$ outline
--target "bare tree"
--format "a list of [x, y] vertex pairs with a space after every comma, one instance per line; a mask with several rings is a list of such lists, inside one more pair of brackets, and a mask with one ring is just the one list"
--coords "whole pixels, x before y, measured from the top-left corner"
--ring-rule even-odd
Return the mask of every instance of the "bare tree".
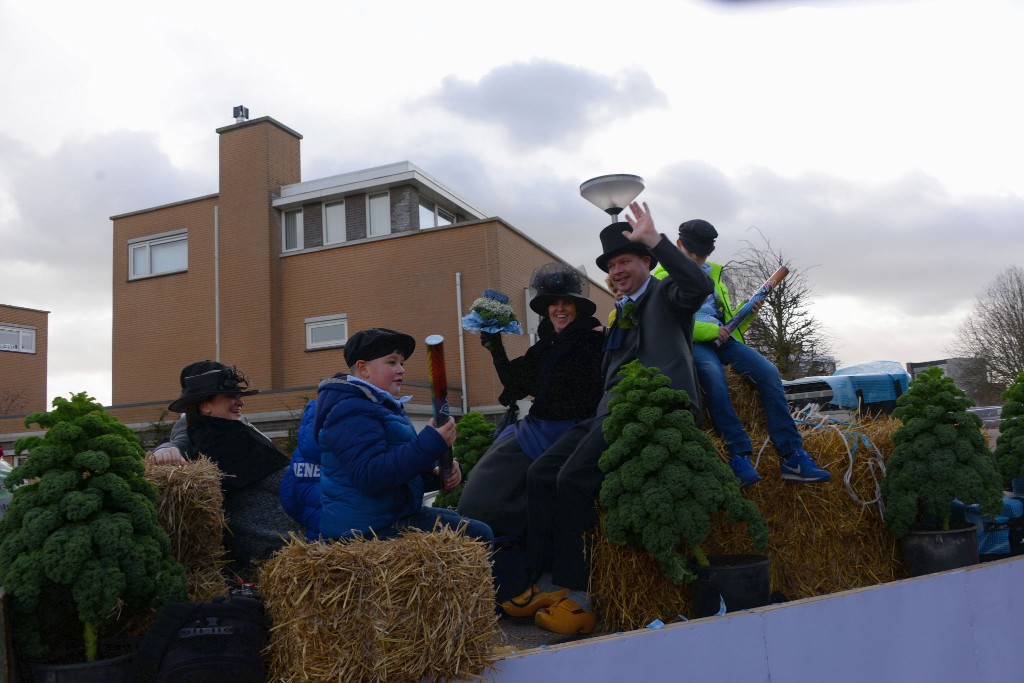
[[973, 378], [973, 382], [1005, 389], [1024, 369], [1024, 269], [1017, 266], [1009, 266], [998, 274], [977, 298], [969, 315], [961, 324], [950, 351], [958, 356], [981, 361], [979, 373], [985, 375]]
[[746, 246], [722, 270], [736, 305], [758, 289], [781, 265], [789, 269], [789, 275], [771, 291], [760, 311], [744, 334], [745, 342], [777, 366], [784, 379], [795, 379], [803, 376], [830, 374], [835, 370], [835, 360], [830, 354], [831, 340], [824, 327], [810, 312], [809, 307], [813, 299], [813, 292], [804, 269], [795, 266], [759, 231], [760, 243], [745, 241]]
[[5, 389], [0, 391], [0, 415], [6, 415], [17, 414], [27, 401], [27, 396], [25, 390], [13, 390]]

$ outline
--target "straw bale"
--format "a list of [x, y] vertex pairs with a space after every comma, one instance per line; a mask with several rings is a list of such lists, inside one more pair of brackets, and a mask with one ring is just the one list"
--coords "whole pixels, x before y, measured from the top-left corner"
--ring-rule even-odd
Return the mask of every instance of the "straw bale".
[[[827, 421], [804, 432], [804, 446], [832, 476], [832, 481], [824, 484], [801, 484], [781, 480], [776, 455], [763, 455], [757, 467], [764, 480], [745, 490], [745, 495], [756, 502], [771, 529], [767, 553], [772, 560], [772, 587], [789, 599], [809, 597], [891, 581], [905, 576], [895, 541], [883, 526], [878, 490], [884, 474], [884, 461], [892, 451], [892, 434], [900, 423], [889, 416], [846, 424]], [[752, 545], [739, 527], [718, 521], [705, 544], [707, 553], [753, 552]]]
[[157, 511], [159, 523], [170, 536], [174, 558], [185, 567], [190, 601], [207, 600], [227, 593], [227, 586], [222, 570], [227, 562], [226, 553], [222, 540], [226, 524], [223, 508], [223, 494], [221, 488], [222, 473], [214, 462], [204, 456], [183, 465], [157, 465], [151, 462], [147, 464], [145, 477], [158, 489]]
[[[771, 558], [772, 589], [786, 599], [804, 598], [895, 580], [905, 576], [895, 541], [883, 527], [878, 492], [886, 460], [893, 450], [892, 434], [901, 423], [889, 416], [843, 424], [823, 417], [818, 422], [801, 424], [805, 447], [831, 475], [832, 481], [825, 484], [800, 484], [781, 480], [776, 452], [768, 445], [757, 466], [763, 480], [743, 493], [756, 502], [770, 529], [769, 546], [762, 552]], [[600, 532], [591, 539], [592, 554], [591, 589], [607, 629], [640, 628], [656, 618], [668, 623], [690, 613], [692, 601], [687, 588], [675, 586], [663, 577], [656, 563], [637, 548], [610, 546]], [[721, 515], [713, 520], [712, 530], [701, 547], [709, 554], [756, 553], [743, 524], [728, 524]], [[749, 431], [756, 450], [766, 441], [765, 428], [756, 426]], [[726, 458], [721, 440], [714, 439], [721, 458]]]
[[491, 646], [499, 634], [494, 606], [495, 596], [486, 546], [444, 526], [432, 532], [410, 531], [387, 541], [357, 539], [311, 543], [295, 537], [260, 568], [256, 582], [273, 624], [267, 653], [270, 667], [268, 679], [287, 683], [299, 681], [418, 681], [426, 677], [439, 680], [473, 677], [492, 667], [496, 656]]
[[616, 546], [609, 543], [603, 532], [603, 514], [598, 529], [588, 538], [591, 557], [590, 582], [589, 589], [596, 609], [601, 619], [603, 630], [609, 632], [639, 629], [658, 618], [665, 624], [681, 620], [678, 615], [689, 615], [692, 611], [692, 598], [688, 587], [676, 585], [667, 579], [656, 561], [643, 549], [632, 545]]

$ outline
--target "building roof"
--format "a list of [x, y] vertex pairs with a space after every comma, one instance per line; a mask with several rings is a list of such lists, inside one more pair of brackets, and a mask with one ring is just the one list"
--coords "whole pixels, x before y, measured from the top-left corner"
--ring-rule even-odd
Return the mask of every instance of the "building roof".
[[224, 127], [217, 128], [216, 132], [220, 134], [261, 123], [267, 122], [275, 126], [300, 140], [304, 137], [294, 130], [269, 116], [264, 116], [255, 119], [239, 121]]
[[143, 209], [136, 210], [116, 215], [110, 216], [110, 220], [116, 220], [132, 216], [146, 213], [159, 211], [167, 208], [210, 199], [220, 197], [218, 192], [198, 197], [181, 200]]
[[32, 312], [45, 314], [49, 315], [50, 311], [38, 309], [31, 308], [9, 304], [0, 303], [0, 308], [5, 308], [14, 309]]
[[404, 161], [395, 163], [283, 186], [280, 197], [273, 199], [273, 207], [279, 209], [314, 201], [320, 201], [379, 189], [383, 190], [398, 185], [414, 184], [424, 190], [423, 194], [431, 199], [456, 206], [471, 219], [482, 219], [488, 217], [487, 213], [470, 203], [411, 162]]

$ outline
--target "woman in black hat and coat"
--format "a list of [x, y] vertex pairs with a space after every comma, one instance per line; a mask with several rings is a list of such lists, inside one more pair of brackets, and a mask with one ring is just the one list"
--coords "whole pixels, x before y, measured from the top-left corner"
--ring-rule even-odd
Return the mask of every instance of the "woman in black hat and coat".
[[491, 352], [493, 363], [504, 388], [500, 400], [504, 406], [531, 395], [534, 401], [527, 416], [498, 435], [493, 445], [474, 467], [460, 496], [459, 510], [462, 515], [486, 522], [498, 536], [510, 535], [526, 537], [526, 476], [528, 468], [546, 449], [575, 424], [592, 416], [602, 395], [603, 383], [601, 373], [603, 329], [594, 315], [597, 306], [585, 296], [590, 289], [585, 274], [563, 263], [551, 263], [541, 267], [533, 276], [530, 286], [537, 292], [529, 306], [542, 317], [538, 341], [521, 357], [509, 360], [499, 334], [481, 333], [481, 342]]
[[223, 474], [224, 510], [230, 531], [224, 540], [231, 559], [230, 568], [246, 579], [252, 560], [267, 558], [284, 543], [290, 531], [302, 533], [302, 529], [283, 509], [278, 498], [278, 488], [289, 461], [266, 436], [250, 424], [242, 415], [243, 397], [256, 394], [259, 390], [249, 389], [248, 379], [235, 367], [209, 360], [193, 363], [183, 368], [180, 378], [183, 393], [168, 407], [171, 411], [184, 413], [172, 430], [170, 440], [154, 450], [153, 459], [159, 463], [181, 462], [205, 455], [215, 462]]

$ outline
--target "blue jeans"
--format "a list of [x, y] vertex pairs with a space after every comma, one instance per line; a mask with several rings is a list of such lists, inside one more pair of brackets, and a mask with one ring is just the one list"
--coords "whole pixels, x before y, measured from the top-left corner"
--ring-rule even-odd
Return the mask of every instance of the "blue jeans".
[[462, 517], [457, 511], [445, 508], [436, 508], [423, 506], [419, 511], [396, 521], [395, 525], [378, 533], [378, 538], [385, 538], [397, 535], [398, 531], [405, 528], [414, 528], [426, 531], [433, 531], [436, 520], [440, 519], [441, 523], [454, 529], [458, 527], [464, 521], [468, 523], [465, 533], [467, 537], [475, 538], [489, 545], [493, 542], [493, 533], [488, 525], [480, 521]]
[[755, 350], [731, 338], [719, 348], [712, 343], [693, 343], [692, 352], [698, 376], [716, 433], [725, 441], [729, 454], [739, 456], [752, 454], [752, 444], [732, 405], [726, 380], [725, 366], [730, 366], [753, 383], [761, 396], [770, 438], [779, 454], [784, 458], [803, 446], [802, 439], [790, 414], [778, 369]]

